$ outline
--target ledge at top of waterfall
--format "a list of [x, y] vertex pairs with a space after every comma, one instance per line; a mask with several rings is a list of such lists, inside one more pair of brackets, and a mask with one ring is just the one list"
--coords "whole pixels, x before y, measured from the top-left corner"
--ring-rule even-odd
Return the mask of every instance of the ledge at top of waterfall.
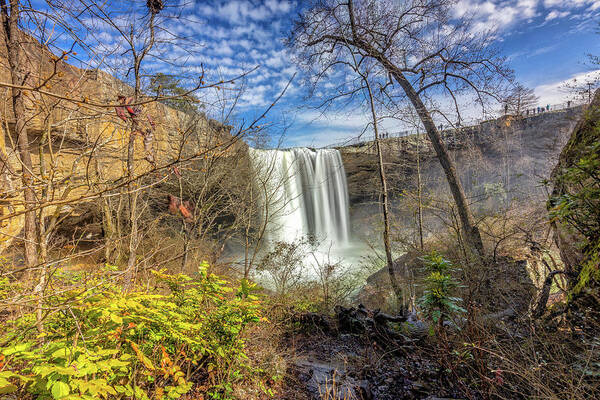
[[332, 149], [293, 148], [288, 150], [264, 150], [250, 149], [253, 167], [257, 170], [256, 178], [263, 202], [261, 216], [267, 223], [267, 239], [271, 242], [281, 241], [292, 242], [306, 238], [318, 241], [324, 246], [341, 248], [348, 245], [350, 238], [349, 202], [345, 171], [339, 151]]

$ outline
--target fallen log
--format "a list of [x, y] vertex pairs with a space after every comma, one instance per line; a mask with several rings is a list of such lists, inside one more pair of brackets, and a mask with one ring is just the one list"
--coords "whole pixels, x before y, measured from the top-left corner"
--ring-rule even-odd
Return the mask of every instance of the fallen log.
[[[418, 340], [426, 335], [428, 325], [424, 322], [408, 318], [403, 315], [391, 315], [377, 310], [370, 310], [361, 304], [356, 307], [349, 307], [337, 306], [333, 309], [336, 315], [332, 318], [320, 313], [308, 312], [299, 313], [293, 312], [292, 320], [306, 327], [315, 328], [326, 334], [354, 334], [365, 335], [385, 348], [402, 346]], [[402, 323], [407, 322], [400, 330], [392, 328], [388, 323]]]
[[415, 341], [407, 337], [397, 330], [391, 328], [387, 323], [399, 323], [404, 322], [408, 319], [403, 315], [394, 316], [384, 313], [379, 310], [369, 310], [361, 304], [357, 307], [348, 307], [336, 306], [334, 310], [336, 315], [337, 324], [337, 328], [340, 333], [344, 333], [363, 334], [368, 336], [384, 348], [396, 347], [410, 343]]
[[313, 327], [318, 329], [324, 333], [328, 334], [332, 332], [332, 327], [328, 318], [324, 315], [319, 313], [311, 312], [305, 312], [301, 313], [294, 313], [293, 320], [303, 325]]

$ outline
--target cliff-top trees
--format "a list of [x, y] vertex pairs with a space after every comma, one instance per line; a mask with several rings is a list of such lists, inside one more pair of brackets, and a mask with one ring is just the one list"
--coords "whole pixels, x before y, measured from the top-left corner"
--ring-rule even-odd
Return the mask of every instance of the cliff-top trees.
[[[334, 74], [351, 61], [351, 53], [356, 52], [367, 60], [373, 61], [382, 75], [387, 76], [389, 81], [378, 91], [397, 106], [408, 103], [417, 113], [443, 168], [459, 214], [464, 235], [472, 250], [480, 255], [483, 251], [482, 242], [454, 164], [449, 157], [434, 118], [448, 121], [461, 120], [461, 110], [466, 103], [473, 102], [484, 109], [498, 100], [506, 82], [512, 78], [510, 70], [505, 67], [503, 58], [499, 57], [491, 46], [492, 33], [478, 29], [466, 18], [455, 19], [451, 7], [455, 2], [451, 0], [412, 0], [404, 1], [358, 0], [328, 0], [315, 2], [304, 12], [296, 23], [290, 41], [297, 53], [300, 64], [306, 68], [316, 84]], [[435, 102], [445, 106], [450, 112], [434, 107]]]
[[539, 98], [534, 93], [533, 89], [525, 87], [518, 83], [511, 91], [508, 96], [504, 101], [504, 105], [505, 109], [502, 111], [506, 114], [515, 115], [517, 116], [525, 114], [526, 111], [538, 105]]

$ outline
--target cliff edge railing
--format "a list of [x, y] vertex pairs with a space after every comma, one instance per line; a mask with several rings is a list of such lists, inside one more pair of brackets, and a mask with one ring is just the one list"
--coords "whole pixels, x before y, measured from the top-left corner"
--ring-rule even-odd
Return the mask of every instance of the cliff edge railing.
[[[440, 125], [440, 130], [446, 134], [458, 130], [472, 129], [486, 123], [495, 121], [505, 116], [524, 118], [532, 118], [549, 113], [562, 111], [572, 109], [576, 109], [589, 103], [581, 100], [579, 101], [568, 101], [556, 104], [548, 104], [544, 106], [538, 105], [527, 109], [518, 115], [510, 114], [505, 114], [486, 119], [480, 118], [465, 120], [459, 125], [450, 126], [447, 124]], [[323, 148], [358, 147], [364, 146], [374, 141], [373, 137], [367, 137], [363, 134], [346, 140], [323, 146]], [[416, 129], [408, 129], [388, 132], [384, 132], [383, 139], [398, 138], [425, 133]]]

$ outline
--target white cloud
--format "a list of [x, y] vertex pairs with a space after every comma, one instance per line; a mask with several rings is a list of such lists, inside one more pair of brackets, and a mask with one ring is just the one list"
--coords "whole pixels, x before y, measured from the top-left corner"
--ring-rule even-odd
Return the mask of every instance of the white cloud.
[[271, 52], [269, 56], [266, 60], [265, 65], [271, 68], [278, 69], [290, 64], [289, 60], [287, 59], [285, 50], [275, 51]]
[[561, 11], [554, 10], [547, 14], [546, 18], [545, 16], [545, 21], [548, 21], [559, 18], [563, 18], [568, 16], [570, 15], [570, 11]]
[[268, 0], [263, 3], [253, 2], [246, 0], [231, 0], [217, 4], [205, 4], [197, 6], [197, 11], [206, 16], [210, 16], [227, 21], [232, 24], [243, 24], [249, 19], [255, 21], [264, 21], [276, 15], [289, 12], [292, 7], [291, 2], [286, 0]]
[[313, 147], [318, 148], [351, 141], [353, 137], [349, 137], [347, 131], [335, 129], [323, 129], [325, 130], [309, 131], [305, 132], [295, 131], [285, 136], [285, 142], [288, 147]]
[[597, 0], [544, 0], [544, 6], [547, 8], [555, 7], [566, 8], [577, 8], [590, 5], [594, 5], [600, 2]]
[[[506, 30], [521, 21], [533, 22], [535, 17], [543, 15], [546, 21], [556, 20], [569, 17], [575, 13], [582, 18], [589, 19], [597, 17], [597, 15], [589, 13], [600, 8], [600, 0], [459, 0], [454, 7], [454, 14], [456, 18], [470, 16], [474, 17], [474, 29], [477, 33], [493, 29]], [[582, 12], [586, 9], [587, 13]]]
[[274, 13], [286, 13], [290, 11], [292, 7], [292, 3], [289, 1], [285, 0], [281, 1], [275, 0], [267, 0], [265, 3], [268, 8]]
[[304, 124], [309, 124], [318, 127], [329, 127], [334, 126], [341, 129], [348, 130], [362, 130], [369, 121], [368, 115], [361, 113], [351, 113], [353, 114], [334, 112], [324, 112], [313, 110], [308, 110], [297, 116], [297, 122]]
[[538, 4], [538, 0], [519, 0], [517, 4], [517, 8], [522, 12], [522, 17], [526, 19], [529, 18], [534, 17], [536, 13], [536, 9]]
[[212, 46], [212, 53], [216, 55], [221, 55], [230, 56], [234, 54], [233, 50], [226, 40], [223, 40], [222, 42], [216, 43]]
[[590, 71], [576, 74], [567, 79], [562, 80], [541, 85], [536, 87], [535, 90], [536, 95], [540, 97], [540, 104], [560, 104], [574, 97], [573, 90], [569, 89], [575, 85], [587, 82], [591, 82], [600, 79], [600, 69], [598, 70]]
[[574, 9], [584, 7], [589, 7], [593, 10], [600, 8], [600, 0], [544, 0], [543, 4], [547, 8], [551, 8]]
[[505, 1], [493, 0], [460, 0], [455, 6], [454, 13], [457, 18], [471, 16], [474, 20], [474, 32], [482, 32], [497, 29], [502, 31], [513, 25], [518, 21], [530, 19], [537, 16], [538, 0], [511, 0]]
[[[369, 113], [356, 109], [348, 112], [324, 111], [312, 110], [304, 110], [295, 117], [294, 129], [291, 135], [287, 136], [285, 142], [291, 146], [298, 146], [321, 147], [340, 143], [344, 142], [348, 143], [355, 142], [359, 140], [372, 140], [373, 134]], [[411, 130], [408, 126], [403, 123], [396, 120], [388, 119], [384, 119], [379, 122], [379, 128], [382, 133], [388, 133], [392, 135], [400, 131]]]

